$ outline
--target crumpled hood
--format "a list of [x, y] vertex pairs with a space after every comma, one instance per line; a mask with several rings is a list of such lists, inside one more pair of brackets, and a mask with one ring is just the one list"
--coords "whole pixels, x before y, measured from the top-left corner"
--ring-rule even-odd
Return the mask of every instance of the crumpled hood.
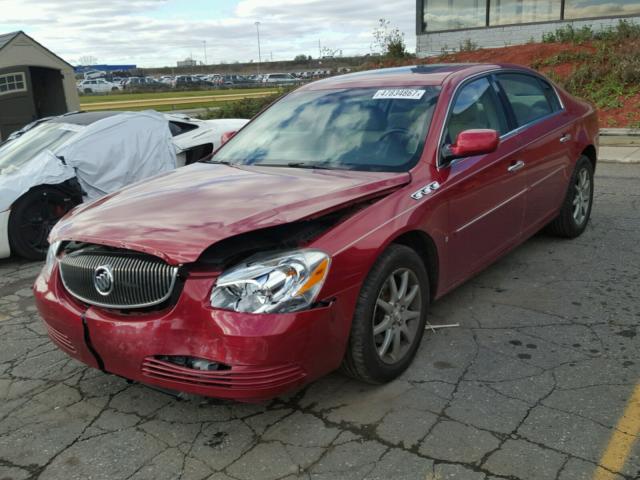
[[272, 167], [233, 167], [216, 164], [195, 164], [131, 186], [74, 210], [54, 227], [49, 240], [75, 240], [143, 251], [160, 257], [173, 264], [194, 262], [208, 246], [229, 237], [254, 230], [287, 223], [313, 216], [408, 183], [411, 177], [409, 173], [388, 173], [333, 170], [314, 170]]

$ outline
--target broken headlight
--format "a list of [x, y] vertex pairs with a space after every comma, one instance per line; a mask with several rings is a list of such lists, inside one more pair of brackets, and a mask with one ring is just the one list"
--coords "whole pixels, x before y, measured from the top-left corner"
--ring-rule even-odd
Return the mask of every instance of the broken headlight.
[[50, 245], [48, 249], [44, 266], [42, 271], [44, 278], [48, 279], [50, 276], [54, 266], [57, 260], [57, 255], [60, 248], [61, 242], [57, 241]]
[[218, 279], [210, 297], [212, 307], [248, 313], [272, 313], [291, 312], [308, 308], [314, 303], [328, 273], [330, 258], [326, 253], [316, 250], [303, 249], [292, 251], [257, 255], [223, 273]]

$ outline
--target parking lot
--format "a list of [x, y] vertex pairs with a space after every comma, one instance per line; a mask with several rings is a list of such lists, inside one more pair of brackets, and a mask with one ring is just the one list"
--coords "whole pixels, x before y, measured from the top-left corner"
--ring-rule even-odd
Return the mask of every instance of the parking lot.
[[192, 397], [181, 399], [88, 368], [69, 358], [50, 342], [32, 302], [30, 287], [40, 265], [16, 260], [0, 261], [0, 479], [278, 479], [282, 478], [353, 479], [598, 479], [640, 478], [640, 444], [637, 440], [640, 414], [640, 351], [637, 334], [640, 312], [640, 165], [600, 164], [596, 177], [596, 195], [591, 225], [583, 236], [570, 242], [540, 234], [431, 307], [431, 324], [460, 323], [460, 327], [427, 332], [415, 362], [399, 380], [383, 386], [367, 386], [335, 373], [290, 396], [257, 406]]

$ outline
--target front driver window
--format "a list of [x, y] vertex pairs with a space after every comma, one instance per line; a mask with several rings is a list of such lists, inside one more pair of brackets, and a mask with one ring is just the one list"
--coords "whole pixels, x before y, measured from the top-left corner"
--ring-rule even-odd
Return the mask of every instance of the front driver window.
[[471, 129], [492, 129], [498, 131], [501, 136], [508, 131], [505, 114], [490, 83], [487, 78], [481, 78], [467, 84], [459, 91], [450, 114], [444, 139], [444, 144], [453, 144], [460, 132]]

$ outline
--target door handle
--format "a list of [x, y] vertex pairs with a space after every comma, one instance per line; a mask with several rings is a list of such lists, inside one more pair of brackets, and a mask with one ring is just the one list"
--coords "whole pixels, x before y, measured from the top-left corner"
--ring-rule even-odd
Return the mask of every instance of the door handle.
[[521, 160], [518, 160], [517, 162], [509, 166], [507, 170], [510, 172], [515, 172], [521, 169], [525, 166], [525, 162]]
[[570, 134], [565, 134], [559, 139], [560, 143], [565, 143], [571, 140], [572, 139], [572, 135]]

